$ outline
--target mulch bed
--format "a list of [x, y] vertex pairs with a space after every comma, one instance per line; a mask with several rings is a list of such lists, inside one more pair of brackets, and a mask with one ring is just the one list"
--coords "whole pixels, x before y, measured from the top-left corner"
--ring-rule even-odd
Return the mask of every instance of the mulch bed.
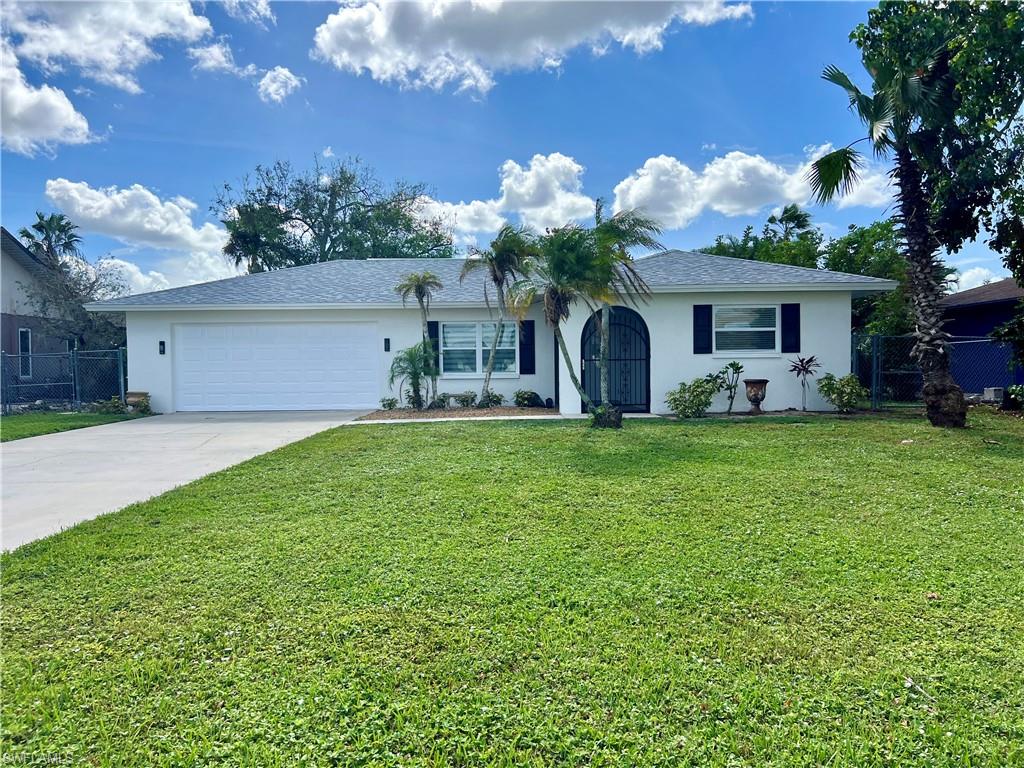
[[490, 408], [468, 408], [421, 410], [406, 409], [378, 410], [363, 416], [359, 417], [358, 421], [435, 418], [440, 419], [455, 419], [477, 417], [528, 416], [559, 416], [557, 409], [539, 408], [523, 408], [506, 406]]

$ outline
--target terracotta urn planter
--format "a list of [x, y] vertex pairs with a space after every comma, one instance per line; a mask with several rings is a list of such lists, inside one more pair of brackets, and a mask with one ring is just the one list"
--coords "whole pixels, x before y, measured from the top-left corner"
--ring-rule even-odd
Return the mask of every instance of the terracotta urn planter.
[[743, 379], [747, 398], [752, 406], [750, 413], [752, 415], [761, 415], [763, 412], [760, 406], [766, 396], [766, 389], [769, 379]]

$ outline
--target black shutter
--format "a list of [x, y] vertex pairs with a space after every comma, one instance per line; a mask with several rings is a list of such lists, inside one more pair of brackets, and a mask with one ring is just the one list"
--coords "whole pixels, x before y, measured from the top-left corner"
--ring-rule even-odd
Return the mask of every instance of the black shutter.
[[693, 354], [712, 354], [712, 305], [693, 305]]
[[519, 374], [536, 374], [535, 351], [535, 345], [534, 320], [524, 320], [519, 325]]
[[440, 362], [439, 354], [440, 350], [439, 341], [439, 325], [437, 321], [428, 321], [428, 334], [433, 350], [433, 364], [435, 370], [439, 370]]
[[800, 328], [800, 303], [794, 303], [781, 304], [781, 353], [799, 353], [801, 349]]

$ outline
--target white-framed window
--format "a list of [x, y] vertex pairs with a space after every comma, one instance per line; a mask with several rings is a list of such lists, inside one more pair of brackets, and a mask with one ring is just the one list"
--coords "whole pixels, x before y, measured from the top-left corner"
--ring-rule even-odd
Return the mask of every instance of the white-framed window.
[[18, 334], [19, 374], [20, 378], [32, 378], [32, 333], [30, 328], [18, 328]]
[[[442, 322], [440, 326], [440, 361], [441, 375], [448, 377], [473, 377], [482, 375], [487, 363], [497, 324], [493, 322]], [[504, 322], [498, 344], [493, 372], [494, 376], [514, 376], [518, 374], [518, 353], [517, 324], [513, 322]]]
[[713, 309], [713, 354], [730, 355], [771, 355], [780, 353], [779, 313], [779, 305], [715, 305]]

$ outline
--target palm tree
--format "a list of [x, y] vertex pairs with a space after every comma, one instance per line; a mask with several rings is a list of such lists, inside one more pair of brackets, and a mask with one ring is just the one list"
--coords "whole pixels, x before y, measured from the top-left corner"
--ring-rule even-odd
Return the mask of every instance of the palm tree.
[[430, 375], [433, 365], [433, 353], [428, 341], [418, 343], [397, 353], [393, 359], [390, 367], [388, 380], [389, 386], [393, 388], [397, 381], [399, 400], [402, 394], [402, 388], [407, 381], [409, 385], [410, 405], [417, 410], [422, 410], [424, 406], [424, 401], [422, 392], [425, 378]]
[[435, 397], [437, 393], [437, 371], [434, 362], [436, 351], [433, 347], [429, 334], [428, 318], [430, 303], [434, 291], [442, 289], [443, 285], [440, 279], [434, 273], [427, 271], [421, 272], [409, 272], [395, 287], [395, 291], [401, 296], [404, 307], [410, 297], [415, 297], [420, 309], [422, 326], [422, 341], [429, 353], [430, 364], [427, 373], [430, 378], [432, 389], [431, 397]]
[[811, 214], [794, 204], [787, 204], [779, 215], [771, 215], [766, 222], [769, 228], [777, 228], [777, 232], [782, 240], [788, 240], [793, 235], [811, 229]]
[[824, 70], [822, 78], [844, 89], [849, 98], [850, 106], [867, 128], [868, 136], [823, 156], [815, 162], [807, 175], [816, 199], [822, 204], [854, 188], [864, 159], [853, 146], [861, 141], [870, 142], [876, 156], [895, 156], [892, 176], [898, 188], [899, 221], [907, 266], [907, 285], [915, 320], [915, 344], [913, 353], [923, 371], [923, 396], [929, 421], [936, 426], [966, 426], [966, 403], [962, 391], [949, 374], [948, 335], [942, 329], [942, 314], [939, 304], [945, 290], [937, 254], [939, 244], [931, 229], [931, 195], [923, 180], [923, 168], [916, 153], [929, 151], [938, 140], [929, 123], [950, 108], [951, 82], [945, 73], [947, 53], [942, 50], [907, 71], [887, 63], [868, 67], [872, 80], [872, 94], [863, 93], [847, 75], [833, 65]]
[[68, 258], [80, 258], [80, 246], [82, 239], [77, 233], [78, 227], [63, 214], [51, 214], [47, 216], [40, 212], [36, 212], [37, 221], [29, 227], [20, 229], [19, 234], [27, 249], [37, 256], [52, 269], [59, 272]]
[[538, 298], [542, 303], [545, 322], [553, 331], [572, 383], [589, 410], [593, 411], [595, 405], [583, 388], [577, 375], [561, 329], [561, 324], [569, 317], [572, 306], [579, 300], [588, 301], [586, 290], [592, 278], [596, 250], [593, 246], [593, 233], [574, 224], [546, 232], [539, 242], [539, 253], [528, 271], [528, 276], [513, 283], [508, 288], [507, 305], [512, 314], [521, 320]]
[[662, 228], [656, 221], [634, 210], [623, 210], [608, 218], [603, 217], [603, 200], [598, 199], [595, 206], [594, 244], [596, 248], [595, 268], [586, 290], [589, 297], [600, 306], [600, 388], [602, 404], [610, 408], [610, 332], [611, 300], [635, 302], [639, 298], [644, 299], [650, 295], [650, 289], [639, 274], [629, 250], [638, 247], [652, 250], [664, 248], [657, 240]]
[[[513, 281], [527, 276], [531, 264], [539, 254], [536, 238], [531, 230], [522, 226], [516, 227], [505, 223], [487, 250], [473, 249], [469, 258], [464, 262], [460, 276], [460, 282], [479, 270], [486, 270], [488, 280], [495, 290], [498, 315], [498, 319], [485, 368], [481, 398], [483, 402], [489, 391], [499, 340], [502, 334], [507, 310], [506, 291]], [[487, 286], [485, 282], [485, 302], [489, 304]]]

